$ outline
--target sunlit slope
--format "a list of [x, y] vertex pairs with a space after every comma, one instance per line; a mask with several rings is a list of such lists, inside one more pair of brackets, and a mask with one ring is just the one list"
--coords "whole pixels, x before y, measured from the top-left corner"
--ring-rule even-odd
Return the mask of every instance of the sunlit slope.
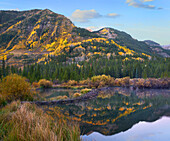
[[[76, 27], [69, 19], [62, 15], [53, 12], [47, 9], [43, 10], [34, 10], [17, 12], [19, 11], [0, 11], [0, 60], [5, 59], [10, 65], [18, 64], [20, 65], [48, 60], [49, 55], [57, 56], [62, 54], [67, 56], [67, 60], [75, 60], [82, 61], [87, 59], [91, 56], [97, 55], [102, 56], [107, 56], [107, 57], [120, 55], [121, 56], [127, 56], [127, 60], [131, 56], [142, 55], [148, 57], [152, 56], [155, 52], [145, 42], [141, 42], [134, 39], [126, 33], [110, 28], [104, 28], [100, 30], [95, 32], [91, 32], [85, 29]], [[144, 58], [138, 57], [132, 57], [141, 60]]]

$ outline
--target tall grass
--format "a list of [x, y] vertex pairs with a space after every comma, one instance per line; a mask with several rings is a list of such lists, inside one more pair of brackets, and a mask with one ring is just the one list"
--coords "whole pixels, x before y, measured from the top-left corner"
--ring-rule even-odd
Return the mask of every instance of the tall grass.
[[51, 116], [47, 114], [41, 109], [34, 105], [28, 103], [22, 104], [18, 101], [17, 102], [13, 102], [0, 110], [0, 140], [9, 141], [79, 141], [80, 139], [80, 133], [78, 125], [74, 124], [70, 124], [68, 121], [63, 119], [64, 118], [59, 117], [54, 120]]

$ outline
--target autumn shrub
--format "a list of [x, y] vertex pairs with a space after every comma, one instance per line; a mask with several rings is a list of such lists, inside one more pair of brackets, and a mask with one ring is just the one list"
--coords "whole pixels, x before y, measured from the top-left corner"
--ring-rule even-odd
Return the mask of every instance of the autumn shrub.
[[71, 124], [64, 119], [64, 117], [59, 117], [62, 115], [58, 110], [57, 112], [56, 119], [52, 119], [51, 115], [45, 114], [43, 110], [37, 107], [36, 105], [27, 103], [23, 104], [22, 105], [19, 101], [17, 102], [13, 102], [10, 104], [1, 109], [0, 116], [0, 140], [9, 141], [15, 141], [13, 140], [20, 141], [75, 141], [75, 140], [79, 141], [80, 139], [80, 132], [79, 128], [77, 124]]
[[136, 81], [134, 81], [133, 86], [140, 88], [144, 88], [145, 86], [145, 84], [146, 80], [142, 78], [140, 79], [136, 79]]
[[91, 91], [91, 89], [90, 89], [84, 88], [86, 89], [82, 89], [80, 92], [83, 94], [85, 94]]
[[82, 85], [88, 85], [91, 81], [89, 78], [88, 79], [79, 81], [79, 84]]
[[32, 90], [31, 91], [31, 86], [29, 82], [26, 81], [26, 78], [20, 76], [16, 74], [12, 74], [3, 78], [0, 84], [0, 91], [1, 99], [4, 99], [9, 102], [9, 101], [18, 100], [33, 100], [33, 94], [34, 94]]
[[132, 80], [133, 82], [133, 84], [132, 85], [139, 88], [169, 88], [170, 86], [170, 79], [168, 78], [161, 79], [151, 78], [144, 79], [140, 78], [141, 79], [136, 79]]
[[69, 80], [67, 83], [67, 85], [72, 86], [73, 86], [77, 85], [77, 81], [73, 80]]
[[32, 84], [34, 88], [36, 88], [40, 87], [39, 83], [35, 82], [32, 83]]
[[121, 79], [120, 78], [116, 78], [114, 82], [115, 82], [115, 86], [121, 86]]
[[102, 81], [100, 82], [99, 83], [98, 88], [102, 88], [102, 87], [106, 86], [106, 83]]
[[159, 83], [159, 87], [166, 88], [170, 88], [170, 78], [165, 78], [163, 79], [158, 79]]
[[73, 97], [76, 98], [76, 97], [80, 97], [82, 95], [79, 93], [74, 93]]
[[52, 87], [52, 82], [48, 80], [44, 79], [40, 79], [42, 80], [39, 80], [38, 84], [42, 87], [44, 88], [48, 88]]
[[125, 78], [121, 78], [121, 83], [120, 81], [121, 85], [122, 86], [130, 86], [130, 77], [123, 77]]
[[110, 76], [104, 75], [97, 75], [99, 76], [93, 76], [91, 79], [91, 83], [89, 84], [91, 88], [92, 86], [97, 88], [107, 86], [114, 86], [114, 78]]
[[67, 99], [69, 98], [65, 95], [63, 96], [57, 96], [56, 99], [58, 100], [62, 100]]

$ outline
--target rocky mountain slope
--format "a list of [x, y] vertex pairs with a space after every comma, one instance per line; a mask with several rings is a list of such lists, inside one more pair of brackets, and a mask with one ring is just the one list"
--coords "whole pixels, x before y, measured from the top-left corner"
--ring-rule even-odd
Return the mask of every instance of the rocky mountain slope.
[[69, 19], [62, 15], [53, 12], [47, 9], [43, 10], [34, 9], [36, 10], [22, 11], [0, 11], [0, 60], [5, 59], [8, 64], [13, 65], [20, 65], [32, 63], [36, 62], [38, 63], [47, 59], [49, 55], [55, 56], [62, 55], [66, 55], [67, 59], [71, 61], [72, 60], [82, 61], [91, 57], [95, 55], [106, 55], [107, 57], [113, 55], [119, 55], [123, 56], [132, 55], [140, 55], [145, 57], [149, 57], [156, 52], [151, 46], [144, 42], [138, 41], [132, 38], [129, 34], [110, 28], [104, 28], [100, 30], [95, 32], [91, 32], [85, 29], [76, 27]]
[[170, 50], [170, 45], [163, 45], [162, 48], [167, 49], [165, 50]]
[[168, 50], [165, 49], [167, 48], [162, 47], [160, 44], [150, 40], [145, 40], [144, 42], [148, 45], [149, 45], [153, 52], [155, 52], [155, 53], [165, 57], [170, 57], [170, 51]]

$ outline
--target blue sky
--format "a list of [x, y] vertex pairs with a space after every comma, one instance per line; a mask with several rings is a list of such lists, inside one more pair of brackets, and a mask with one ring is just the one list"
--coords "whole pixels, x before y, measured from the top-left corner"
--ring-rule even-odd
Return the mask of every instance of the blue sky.
[[40, 9], [45, 9], [47, 8], [57, 13], [62, 14], [71, 19], [76, 26], [82, 27], [90, 29], [95, 30], [99, 29], [103, 27], [111, 27], [119, 30], [124, 31], [132, 35], [133, 38], [140, 40], [144, 40], [149, 39], [157, 42], [163, 45], [170, 44], [170, 0], [0, 0], [0, 9], [2, 10], [17, 9], [21, 10]]

